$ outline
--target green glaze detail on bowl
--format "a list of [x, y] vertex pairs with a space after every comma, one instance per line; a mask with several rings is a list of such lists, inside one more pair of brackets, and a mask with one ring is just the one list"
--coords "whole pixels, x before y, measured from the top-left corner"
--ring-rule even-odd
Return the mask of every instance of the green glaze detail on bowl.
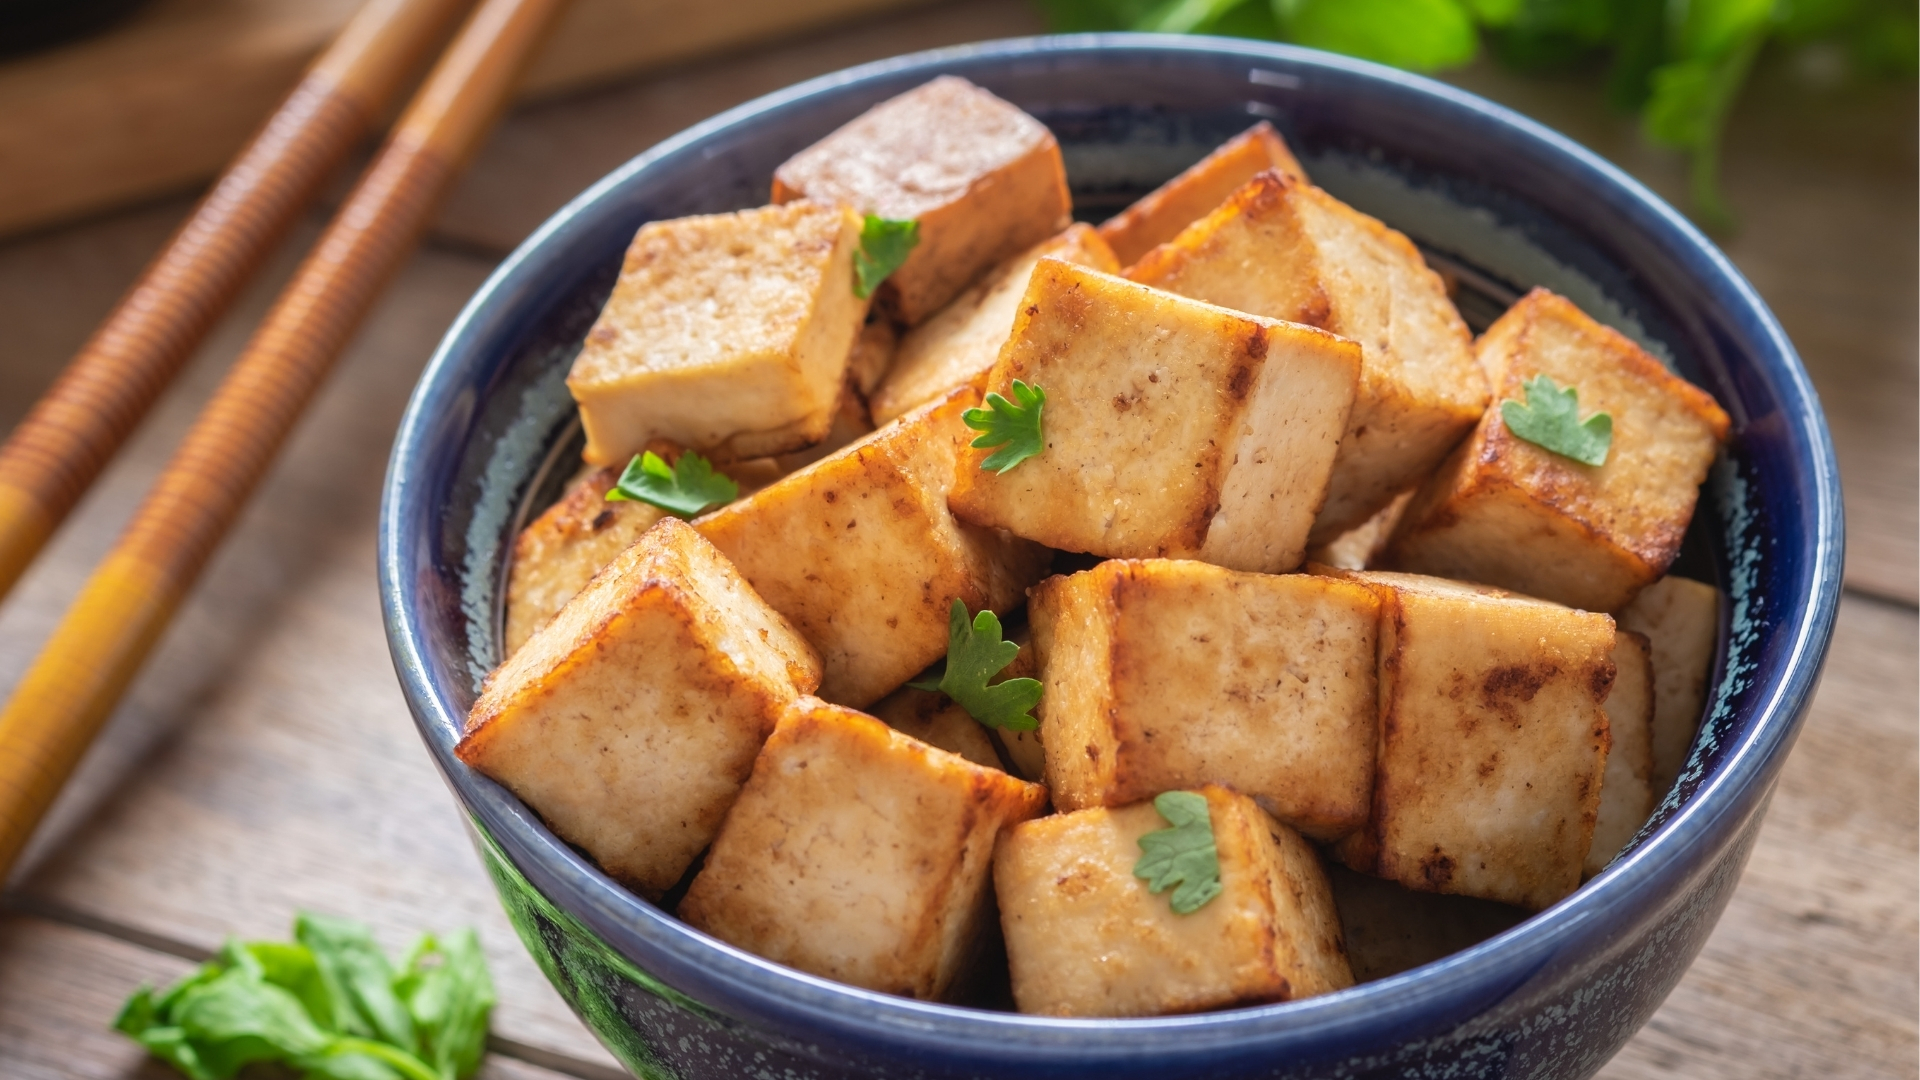
[[625, 1017], [619, 1005], [619, 983], [650, 994], [704, 1019], [712, 1016], [704, 1006], [647, 975], [546, 898], [507, 859], [484, 828], [476, 821], [472, 822], [480, 854], [509, 918], [524, 946], [550, 982], [620, 1063], [641, 1080], [681, 1080], [678, 1073], [666, 1066]]

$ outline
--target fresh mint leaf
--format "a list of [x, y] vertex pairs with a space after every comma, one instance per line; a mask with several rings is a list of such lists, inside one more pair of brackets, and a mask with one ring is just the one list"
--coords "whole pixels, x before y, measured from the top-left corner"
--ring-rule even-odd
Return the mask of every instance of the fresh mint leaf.
[[343, 1034], [380, 1039], [412, 1053], [418, 1050], [411, 1017], [393, 987], [395, 974], [387, 958], [374, 940], [370, 927], [356, 921], [302, 912], [296, 916], [295, 936], [311, 953], [330, 998], [335, 1029]]
[[247, 1064], [288, 1060], [324, 1051], [336, 1038], [320, 1028], [290, 992], [261, 980], [258, 975], [241, 968], [229, 968], [215, 979], [184, 994], [173, 1011], [172, 1021], [192, 1046], [203, 1069], [217, 1077], [230, 1077]]
[[1155, 797], [1153, 805], [1170, 827], [1142, 835], [1137, 842], [1144, 853], [1133, 868], [1134, 876], [1146, 879], [1149, 892], [1156, 895], [1173, 886], [1170, 905], [1175, 914], [1192, 914], [1222, 892], [1217, 849], [1206, 798], [1197, 792], [1169, 791]]
[[988, 681], [1012, 663], [1019, 653], [1019, 645], [1003, 639], [1001, 622], [991, 609], [983, 609], [969, 622], [966, 605], [956, 597], [950, 608], [949, 650], [940, 676], [908, 684], [918, 689], [945, 693], [983, 725], [1010, 731], [1034, 731], [1039, 723], [1030, 713], [1042, 695], [1042, 683], [1032, 678], [1012, 678], [989, 686]]
[[1606, 412], [1597, 413], [1583, 420], [1579, 419], [1577, 388], [1559, 388], [1549, 376], [1540, 374], [1524, 383], [1526, 403], [1506, 399], [1501, 404], [1501, 415], [1509, 430], [1520, 439], [1591, 466], [1603, 466], [1609, 453], [1612, 434], [1612, 419]]
[[1421, 72], [1459, 66], [1472, 60], [1478, 49], [1478, 35], [1471, 13], [1457, 0], [1298, 0], [1284, 26], [1289, 41]]
[[652, 450], [632, 458], [615, 486], [605, 495], [606, 501], [642, 501], [683, 518], [690, 518], [709, 508], [726, 504], [738, 496], [738, 485], [728, 477], [716, 471], [708, 460], [693, 451], [683, 452], [672, 466]]
[[919, 241], [918, 221], [911, 220], [889, 220], [870, 213], [865, 216], [857, 250], [854, 255], [855, 293], [858, 298], [866, 300], [893, 273], [904, 263]]
[[986, 408], [972, 408], [963, 413], [963, 422], [967, 427], [984, 433], [969, 444], [976, 448], [1001, 447], [981, 462], [982, 469], [1004, 474], [1022, 462], [1041, 453], [1045, 446], [1042, 428], [1042, 414], [1046, 399], [1044, 389], [1014, 379], [1011, 388], [1015, 400], [1011, 401], [996, 392], [989, 392], [985, 398]]

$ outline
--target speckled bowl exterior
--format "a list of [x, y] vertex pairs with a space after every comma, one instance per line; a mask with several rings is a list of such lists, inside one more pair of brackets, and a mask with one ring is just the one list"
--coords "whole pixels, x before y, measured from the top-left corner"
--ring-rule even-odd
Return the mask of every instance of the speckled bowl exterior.
[[[815, 80], [726, 112], [630, 161], [558, 213], [501, 265], [449, 331], [420, 382], [394, 448], [381, 519], [380, 583], [395, 665], [424, 740], [456, 796], [525, 944], [592, 1029], [637, 1074], [649, 1077], [1100, 1077], [1584, 1077], [1594, 1072], [1649, 1018], [1695, 957], [1740, 877], [1773, 784], [1810, 699], [1833, 625], [1841, 583], [1842, 515], [1835, 461], [1814, 392], [1781, 327], [1723, 255], [1669, 206], [1593, 154], [1507, 110], [1426, 79], [1309, 50], [1223, 39], [1109, 35], [1015, 40], [907, 56]], [[1306, 1001], [1200, 1015], [1124, 1021], [1047, 1019], [926, 1004], [857, 990], [770, 964], [682, 924], [612, 883], [509, 793], [461, 764], [451, 751], [482, 676], [497, 660], [504, 559], [529, 508], [550, 497], [579, 441], [562, 378], [638, 226], [650, 220], [761, 204], [776, 164], [873, 104], [945, 72], [965, 76], [1044, 119], [1059, 136], [1081, 214], [1102, 218], [1260, 117], [1280, 127], [1322, 187], [1407, 233], [1460, 282], [1462, 311], [1477, 328], [1528, 287], [1545, 284], [1638, 340], [1722, 402], [1735, 430], [1707, 485], [1680, 569], [1720, 585], [1728, 600], [1708, 715], [1683, 777], [1625, 855], [1570, 898], [1480, 945], [1400, 975]]]

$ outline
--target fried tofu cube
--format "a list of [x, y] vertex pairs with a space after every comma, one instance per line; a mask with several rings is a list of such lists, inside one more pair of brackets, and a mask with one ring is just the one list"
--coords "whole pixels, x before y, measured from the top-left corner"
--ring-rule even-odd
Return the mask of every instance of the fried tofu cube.
[[1090, 226], [1077, 224], [1004, 262], [923, 323], [903, 336], [893, 369], [871, 399], [874, 422], [884, 423], [953, 389], [983, 376], [992, 368], [1010, 332], [1034, 266], [1045, 256], [1112, 273], [1120, 268], [1110, 248]]
[[904, 686], [873, 705], [870, 713], [895, 730], [936, 748], [959, 756], [975, 764], [994, 769], [1003, 768], [999, 755], [986, 729], [959, 705], [943, 694]]
[[677, 913], [691, 925], [770, 960], [869, 990], [942, 1001], [966, 980], [993, 933], [990, 875], [995, 842], [1005, 828], [1044, 811], [1045, 790], [922, 743], [854, 710], [803, 697], [783, 714]]
[[853, 256], [858, 244], [860, 220], [842, 206], [802, 203], [649, 223], [639, 230], [627, 252], [620, 275], [567, 378], [587, 435], [586, 460], [595, 465], [622, 466], [651, 440], [663, 438], [722, 461], [784, 453], [815, 443], [826, 435], [844, 383], [849, 353], [868, 306], [853, 294]]
[[847, 375], [849, 384], [856, 389], [862, 399], [872, 397], [894, 364], [899, 343], [898, 334], [890, 322], [876, 319], [865, 324], [856, 338], [849, 357]]
[[1412, 494], [1409, 490], [1398, 496], [1384, 509], [1360, 525], [1323, 544], [1309, 548], [1306, 557], [1308, 562], [1323, 564], [1349, 570], [1362, 570], [1377, 567], [1392, 533]]
[[1487, 381], [1473, 358], [1470, 333], [1447, 296], [1444, 285], [1405, 236], [1310, 185], [1270, 171], [1254, 177], [1222, 205], [1128, 269], [1130, 279], [1249, 314], [1318, 326], [1359, 343], [1364, 359], [1359, 386], [1311, 542], [1321, 545], [1366, 521], [1427, 475], [1481, 416], [1488, 399]]
[[906, 325], [914, 325], [941, 308], [990, 267], [1064, 229], [1070, 222], [1071, 201], [1059, 145], [1047, 127], [1021, 110], [964, 79], [945, 75], [874, 107], [782, 164], [774, 174], [772, 201], [777, 204], [799, 199], [848, 206], [858, 213], [919, 222], [918, 244], [873, 298], [880, 311]]
[[1649, 782], [1652, 768], [1651, 727], [1654, 713], [1653, 672], [1649, 640], [1642, 634], [1617, 629], [1613, 658], [1617, 673], [1604, 706], [1609, 720], [1610, 743], [1593, 837], [1583, 870], [1589, 878], [1604, 869], [1625, 847], [1646, 821], [1654, 804]]
[[1655, 707], [1651, 739], [1652, 748], [1651, 789], [1657, 803], [1671, 789], [1683, 768], [1700, 725], [1718, 645], [1720, 619], [1718, 590], [1707, 584], [1670, 575], [1643, 589], [1618, 617], [1621, 627], [1648, 636], [1651, 651]]
[[657, 899], [678, 881], [718, 830], [776, 719], [796, 697], [818, 686], [821, 666], [813, 649], [744, 582], [716, 549], [680, 520], [666, 517], [617, 557], [486, 680], [456, 751], [462, 760], [512, 790], [562, 838], [584, 849], [610, 875], [646, 898]]
[[1275, 818], [1315, 838], [1334, 840], [1368, 821], [1377, 735], [1375, 677], [1379, 600], [1363, 585], [1321, 577], [1238, 573], [1200, 562], [1173, 560], [1110, 560], [1089, 571], [1050, 578], [1031, 590], [1029, 609], [1045, 693], [1039, 707], [1046, 757], [1046, 780], [1056, 808], [1128, 805], [1164, 791], [1217, 783], [1253, 797]]
[[1349, 409], [1360, 362], [1358, 347], [1323, 331], [1231, 311], [1045, 257], [1035, 267], [1010, 336], [985, 386], [1009, 397], [1016, 378], [1047, 392], [1042, 415], [1044, 451], [1002, 474], [980, 468], [990, 449], [963, 448], [950, 504], [962, 519], [1003, 529], [1054, 548], [1120, 558], [1189, 557], [1245, 571], [1280, 572], [1298, 566]]
[[1305, 183], [1307, 175], [1278, 132], [1264, 120], [1227, 142], [1099, 227], [1100, 234], [1110, 245], [1123, 266], [1132, 264], [1153, 248], [1171, 240], [1190, 224], [1207, 215], [1255, 175], [1270, 168]]
[[1173, 912], [1168, 894], [1155, 895], [1133, 871], [1142, 856], [1140, 837], [1169, 827], [1152, 803], [1075, 811], [1019, 824], [1006, 834], [995, 857], [994, 878], [1017, 1006], [1022, 1013], [1086, 1017], [1151, 1016], [1298, 999], [1346, 988], [1353, 983], [1332, 898], [1317, 852], [1293, 830], [1273, 820], [1250, 799], [1216, 786], [1203, 787], [1220, 869], [1220, 894], [1187, 915]]
[[621, 470], [609, 467], [588, 470], [568, 485], [559, 500], [523, 528], [515, 542], [508, 579], [503, 655], [511, 656], [604, 567], [664, 516], [664, 511], [640, 501], [607, 501], [604, 494], [617, 484]]
[[1470, 947], [1513, 927], [1530, 915], [1525, 909], [1480, 899], [1411, 890], [1390, 881], [1356, 872], [1332, 861], [1325, 868], [1342, 927], [1349, 960], [1356, 981], [1364, 983], [1391, 976], [1440, 959]]
[[1382, 603], [1379, 645], [1380, 740], [1376, 760], [1372, 818], [1364, 829], [1341, 841], [1335, 851], [1349, 866], [1419, 890], [1466, 895], [1542, 910], [1577, 888], [1592, 838], [1609, 746], [1609, 726], [1604, 704], [1614, 678], [1612, 618], [1489, 588], [1410, 574], [1322, 570], [1374, 588]]
[[1678, 552], [1696, 505], [1698, 490], [1729, 427], [1729, 419], [1709, 395], [1674, 375], [1623, 334], [1595, 322], [1568, 300], [1536, 288], [1493, 324], [1478, 342], [1478, 355], [1502, 401], [1527, 402], [1525, 383], [1544, 374], [1560, 387], [1576, 388], [1581, 416], [1604, 412], [1612, 417], [1612, 443], [1603, 465], [1586, 465], [1516, 437], [1502, 418], [1502, 407], [1493, 408], [1411, 502], [1388, 549], [1388, 561], [1401, 569], [1483, 582], [1588, 610], [1616, 612], [1642, 588], [1662, 576]]
[[947, 509], [959, 441], [968, 436], [959, 415], [974, 402], [972, 392], [959, 391], [844, 449], [696, 521], [696, 527], [737, 565], [741, 574], [819, 650], [825, 668], [819, 695], [837, 703], [862, 708], [889, 693], [946, 653], [950, 602], [961, 598], [971, 612], [987, 607], [1003, 613], [1021, 604], [1026, 586], [1041, 577], [1049, 557], [1043, 549], [991, 529], [961, 524]]

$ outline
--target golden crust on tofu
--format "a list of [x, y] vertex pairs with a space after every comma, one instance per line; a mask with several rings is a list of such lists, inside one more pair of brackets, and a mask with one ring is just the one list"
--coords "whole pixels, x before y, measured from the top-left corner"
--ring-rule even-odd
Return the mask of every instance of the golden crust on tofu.
[[1609, 724], [1603, 705], [1615, 676], [1613, 619], [1489, 588], [1409, 574], [1319, 570], [1373, 587], [1382, 601], [1379, 647], [1380, 734], [1370, 823], [1335, 849], [1348, 865], [1416, 889], [1473, 896], [1542, 909], [1577, 889], [1593, 833], [1609, 745]]
[[1128, 805], [1164, 791], [1217, 783], [1253, 797], [1275, 818], [1317, 838], [1334, 839], [1365, 825], [1369, 815], [1376, 736], [1375, 661], [1379, 602], [1368, 587], [1318, 576], [1246, 574], [1188, 560], [1110, 560], [1091, 570], [1046, 580], [1031, 590], [1029, 608], [1045, 692], [1040, 705], [1049, 788], [1059, 809]]
[[1624, 848], [1649, 817], [1653, 804], [1649, 780], [1652, 766], [1651, 727], [1654, 710], [1651, 652], [1646, 636], [1619, 629], [1612, 655], [1616, 669], [1615, 679], [1605, 703], [1611, 738], [1592, 843], [1583, 870], [1589, 878], [1604, 869]]
[[1110, 245], [1123, 266], [1134, 263], [1153, 248], [1174, 239], [1185, 227], [1210, 213], [1253, 176], [1270, 168], [1305, 183], [1306, 173], [1271, 123], [1262, 121], [1227, 142], [1099, 227], [1101, 235]]
[[723, 461], [789, 452], [825, 437], [845, 378], [849, 353], [866, 312], [866, 302], [854, 297], [852, 262], [860, 230], [859, 218], [843, 207], [804, 203], [648, 223], [635, 236], [613, 290], [566, 379], [587, 433], [586, 461], [598, 465], [623, 465], [652, 439], [663, 438]]
[[1360, 360], [1355, 346], [1321, 331], [1230, 311], [1046, 257], [1036, 265], [1010, 337], [985, 386], [1008, 396], [1014, 379], [1045, 389], [1043, 452], [1001, 475], [979, 467], [991, 450], [963, 448], [950, 504], [961, 518], [1065, 550], [1122, 558], [1194, 557], [1237, 569], [1278, 573], [1298, 564], [1348, 410]]
[[990, 871], [995, 841], [1005, 827], [1043, 812], [1045, 789], [921, 743], [855, 711], [803, 697], [781, 717], [678, 912], [687, 923], [778, 963], [865, 988], [928, 1000], [943, 1000], [979, 959], [992, 930]]
[[1127, 269], [1127, 278], [1249, 314], [1318, 326], [1360, 344], [1363, 357], [1359, 386], [1311, 542], [1321, 545], [1366, 521], [1431, 470], [1480, 416], [1488, 398], [1485, 380], [1472, 356], [1470, 335], [1437, 277], [1406, 237], [1311, 186], [1271, 171], [1255, 176], [1221, 206]]
[[640, 501], [607, 501], [604, 496], [618, 481], [621, 470], [609, 467], [588, 470], [569, 484], [559, 500], [527, 525], [516, 539], [509, 572], [503, 655], [511, 656], [570, 599], [582, 590], [596, 573], [664, 516], [664, 511]]
[[1190, 914], [1174, 914], [1167, 894], [1154, 895], [1132, 871], [1142, 854], [1139, 837], [1168, 827], [1151, 802], [1118, 809], [1095, 808], [1029, 821], [1007, 832], [995, 857], [994, 878], [1017, 1004], [1021, 1012], [1062, 1016], [1117, 1017], [1163, 1015], [1309, 997], [1352, 985], [1337, 915], [1318, 856], [1294, 831], [1270, 819], [1251, 799], [1211, 785], [1199, 790], [1206, 798], [1220, 866], [1221, 893]]
[[958, 417], [975, 399], [965, 390], [909, 415], [845, 449], [698, 520], [695, 526], [737, 565], [742, 575], [818, 649], [825, 667], [820, 696], [860, 708], [889, 693], [947, 652], [949, 605], [957, 596], [974, 612], [986, 606], [1003, 613], [1020, 604], [1026, 586], [1042, 574], [1050, 556], [1042, 549], [993, 530], [961, 524], [946, 508], [958, 441], [968, 435]]
[[893, 729], [934, 747], [957, 755], [975, 764], [990, 768], [1003, 769], [1001, 760], [987, 729], [961, 707], [943, 694], [904, 686], [872, 705], [871, 714]]
[[1622, 628], [1646, 635], [1650, 644], [1655, 707], [1651, 739], [1652, 748], [1651, 789], [1656, 803], [1674, 786], [1700, 726], [1718, 644], [1719, 622], [1719, 592], [1713, 586], [1688, 579], [1668, 576], [1644, 588], [1618, 616]]
[[511, 789], [564, 839], [583, 848], [608, 874], [653, 900], [677, 882], [719, 828], [777, 715], [796, 697], [818, 686], [821, 665], [812, 648], [737, 575], [719, 552], [679, 519], [666, 518], [625, 550], [488, 678], [456, 750], [462, 760]]
[[1569, 301], [1537, 288], [1502, 316], [1480, 339], [1477, 352], [1501, 400], [1526, 401], [1525, 382], [1546, 374], [1559, 386], [1577, 388], [1581, 415], [1605, 412], [1612, 416], [1612, 445], [1605, 464], [1587, 466], [1520, 439], [1507, 428], [1500, 407], [1490, 408], [1479, 425], [1419, 492], [1402, 519], [1387, 555], [1392, 564], [1405, 569], [1481, 581], [1588, 610], [1618, 612], [1643, 587], [1661, 576], [1677, 554], [1696, 504], [1699, 486], [1728, 430], [1729, 419], [1709, 395], [1675, 376], [1625, 336], [1592, 320]]
[[880, 310], [909, 326], [942, 308], [986, 269], [1068, 226], [1071, 204], [1059, 145], [1046, 126], [1012, 105], [962, 78], [944, 75], [874, 107], [781, 165], [775, 172], [771, 199], [777, 204], [804, 198], [890, 219], [919, 221], [919, 242], [903, 265], [879, 288], [874, 299]]
[[1078, 224], [1005, 261], [920, 325], [907, 332], [901, 339], [894, 367], [872, 397], [871, 410], [875, 422], [883, 424], [908, 411], [944, 395], [955, 387], [972, 382], [990, 371], [1007, 339], [1034, 266], [1044, 256], [1115, 273], [1120, 267], [1112, 252], [1089, 225]]

